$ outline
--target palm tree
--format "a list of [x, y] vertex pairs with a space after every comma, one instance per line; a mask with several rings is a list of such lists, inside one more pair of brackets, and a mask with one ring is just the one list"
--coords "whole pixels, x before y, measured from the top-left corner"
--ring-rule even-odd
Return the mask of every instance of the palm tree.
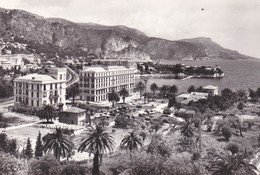
[[256, 167], [245, 160], [245, 154], [237, 153], [239, 154], [232, 154], [230, 153], [224, 156], [217, 155], [215, 156], [215, 160], [211, 163], [210, 170], [214, 173], [211, 175], [234, 175], [238, 173], [236, 172], [242, 172], [240, 171], [246, 172], [243, 174], [252, 175], [257, 175], [257, 173], [255, 172], [257, 169]]
[[77, 83], [75, 83], [71, 85], [67, 90], [67, 95], [68, 97], [72, 97], [73, 101], [73, 105], [75, 102], [75, 96], [79, 94], [80, 92], [79, 88], [79, 84]]
[[58, 127], [51, 133], [49, 133], [43, 137], [43, 150], [46, 154], [46, 152], [51, 153], [60, 161], [60, 157], [62, 156], [64, 157], [69, 156], [72, 151], [74, 146], [68, 135], [64, 134], [64, 129], [60, 127]]
[[145, 86], [143, 82], [138, 82], [136, 85], [136, 90], [139, 91], [140, 94], [140, 98], [141, 100], [142, 92], [144, 90]]
[[181, 132], [181, 136], [182, 135], [186, 137], [191, 137], [195, 134], [193, 132], [192, 123], [190, 121], [186, 121], [183, 125], [182, 124], [180, 128]]
[[113, 137], [107, 133], [105, 129], [103, 127], [96, 125], [96, 127], [95, 128], [91, 127], [88, 128], [86, 136], [82, 141], [82, 142], [77, 150], [82, 152], [85, 150], [90, 153], [94, 153], [93, 167], [92, 171], [92, 175], [99, 175], [99, 168], [102, 158], [102, 154], [104, 154], [108, 149], [109, 153], [113, 151], [115, 142], [113, 141]]
[[153, 91], [154, 95], [156, 93], [154, 92], [158, 90], [158, 85], [155, 83], [154, 83], [150, 85], [150, 90]]
[[125, 103], [125, 99], [129, 94], [129, 92], [124, 88], [123, 88], [119, 91], [119, 95], [122, 96], [123, 102], [124, 103]]
[[53, 106], [49, 105], [44, 105], [42, 109], [38, 112], [38, 117], [41, 119], [46, 119], [47, 121], [48, 124], [51, 119], [52, 122], [52, 119], [56, 119], [58, 115], [57, 111]]
[[130, 131], [130, 134], [125, 136], [122, 140], [120, 146], [121, 146], [129, 150], [130, 152], [130, 159], [131, 157], [132, 150], [137, 149], [138, 149], [138, 146], [142, 147], [142, 142], [138, 136], [132, 131], [131, 133]]
[[116, 93], [114, 89], [109, 93], [108, 94], [108, 101], [111, 102], [112, 100], [112, 107], [114, 107], [114, 102], [116, 101], [117, 103], [120, 99], [117, 93], [117, 91]]

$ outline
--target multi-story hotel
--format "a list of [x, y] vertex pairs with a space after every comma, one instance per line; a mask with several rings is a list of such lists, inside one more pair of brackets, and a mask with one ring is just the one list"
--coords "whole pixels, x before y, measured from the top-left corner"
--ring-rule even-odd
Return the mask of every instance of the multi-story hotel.
[[99, 102], [107, 100], [107, 94], [112, 91], [113, 88], [116, 92], [117, 92], [121, 90], [122, 88], [126, 88], [130, 94], [131, 92], [132, 94], [133, 90], [135, 81], [134, 76], [134, 68], [130, 66], [124, 66], [102, 65], [104, 66], [99, 65], [95, 65], [95, 66], [88, 67], [80, 72], [79, 76], [80, 78], [80, 99], [86, 101]]
[[14, 107], [29, 110], [36, 110], [45, 105], [49, 104], [54, 106], [60, 103], [65, 104], [66, 84], [66, 68], [50, 68], [48, 75], [39, 74], [35, 73], [36, 74], [31, 74], [14, 79], [14, 100], [15, 102]]

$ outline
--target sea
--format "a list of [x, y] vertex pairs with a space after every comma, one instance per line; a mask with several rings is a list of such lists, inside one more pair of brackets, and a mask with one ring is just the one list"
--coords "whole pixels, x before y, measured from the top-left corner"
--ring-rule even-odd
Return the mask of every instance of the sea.
[[175, 61], [163, 60], [159, 63], [166, 64], [176, 64], [181, 63], [192, 66], [214, 66], [212, 67], [218, 66], [224, 71], [225, 77], [217, 79], [218, 78], [192, 78], [184, 80], [178, 79], [166, 79], [160, 78], [150, 77], [146, 85], [147, 91], [150, 91], [150, 85], [155, 82], [159, 87], [163, 85], [177, 85], [179, 92], [183, 92], [187, 90], [189, 86], [193, 85], [196, 87], [210, 85], [218, 86], [220, 92], [223, 88], [229, 88], [235, 91], [242, 89], [247, 90], [249, 89], [247, 88], [256, 89], [260, 87], [260, 60], [249, 60], [210, 60], [188, 61]]

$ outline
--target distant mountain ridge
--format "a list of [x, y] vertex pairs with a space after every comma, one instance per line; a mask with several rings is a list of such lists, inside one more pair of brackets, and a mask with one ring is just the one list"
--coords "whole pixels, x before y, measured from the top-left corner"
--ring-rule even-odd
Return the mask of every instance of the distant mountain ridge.
[[0, 38], [8, 39], [13, 38], [31, 43], [31, 45], [40, 45], [40, 47], [57, 48], [61, 52], [65, 52], [69, 50], [86, 53], [93, 53], [103, 58], [113, 58], [139, 60], [149, 60], [153, 59], [157, 60], [164, 59], [172, 60], [181, 59], [246, 59], [251, 57], [239, 54], [237, 51], [233, 51], [222, 47], [214, 42], [209, 38], [200, 38], [186, 39], [174, 41], [158, 38], [150, 37], [138, 30], [124, 26], [106, 26], [98, 24], [88, 23], [75, 23], [64, 19], [54, 18], [46, 18], [21, 10], [9, 10], [0, 8]]

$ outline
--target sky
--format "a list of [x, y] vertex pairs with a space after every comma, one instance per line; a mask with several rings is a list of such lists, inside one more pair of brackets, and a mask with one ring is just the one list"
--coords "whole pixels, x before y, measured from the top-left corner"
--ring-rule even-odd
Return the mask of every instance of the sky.
[[209, 37], [214, 41], [224, 47], [232, 50], [236, 50], [241, 53], [247, 55], [260, 58], [260, 0], [0, 0], [0, 7], [10, 9], [22, 9], [39, 15], [45, 17], [54, 17], [63, 18], [74, 22], [93, 23], [97, 23], [105, 25], [123, 25], [137, 29], [143, 32], [149, 36], [165, 38], [171, 40], [175, 40], [187, 38], [204, 37]]

